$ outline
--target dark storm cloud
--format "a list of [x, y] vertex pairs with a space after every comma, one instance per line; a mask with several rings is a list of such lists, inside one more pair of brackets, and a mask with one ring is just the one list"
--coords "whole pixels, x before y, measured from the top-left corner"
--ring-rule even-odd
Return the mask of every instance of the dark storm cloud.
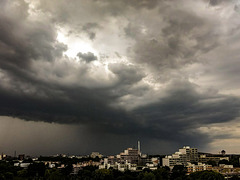
[[187, 65], [198, 62], [199, 55], [204, 54], [215, 48], [219, 45], [218, 39], [218, 35], [214, 29], [214, 24], [207, 19], [204, 19], [186, 11], [174, 10], [171, 16], [167, 14], [167, 16], [163, 18], [163, 22], [166, 23], [165, 27], [152, 32], [155, 37], [150, 39], [148, 35], [138, 36], [137, 34], [141, 31], [141, 27], [132, 24], [125, 29], [126, 35], [135, 38], [137, 42], [133, 49], [132, 49], [136, 56], [135, 61], [139, 63], [147, 63], [153, 68], [163, 73], [171, 69], [180, 69]]
[[[129, 143], [143, 138], [146, 143], [160, 142], [164, 144], [170, 142], [179, 146], [185, 143], [196, 146], [210, 142], [212, 139], [206, 135], [195, 130], [199, 127], [215, 123], [229, 122], [239, 116], [240, 98], [228, 95], [222, 95], [216, 91], [209, 90], [189, 81], [186, 72], [177, 73], [173, 70], [182, 70], [188, 65], [199, 63], [198, 57], [211, 51], [219, 46], [219, 32], [215, 30], [213, 21], [185, 9], [177, 9], [175, 5], [163, 11], [158, 10], [158, 4], [173, 1], [139, 1], [133, 1], [89, 1], [83, 4], [92, 16], [88, 17], [78, 10], [79, 4], [49, 1], [43, 1], [37, 6], [41, 13], [49, 12], [52, 16], [38, 16], [32, 19], [28, 13], [29, 5], [20, 1], [16, 7], [10, 5], [11, 1], [4, 1], [0, 15], [0, 75], [1, 79], [0, 90], [0, 115], [16, 117], [26, 120], [52, 122], [64, 124], [85, 124], [88, 134], [98, 136], [99, 141], [96, 145], [106, 144], [105, 151], [109, 148], [107, 142], [115, 141], [116, 149], [118, 140], [122, 146], [127, 138]], [[89, 62], [97, 60], [97, 56], [91, 52], [76, 54], [82, 61], [77, 62], [62, 54], [67, 50], [67, 46], [57, 41], [57, 27], [63, 23], [68, 28], [77, 26], [81, 20], [79, 31], [83, 32], [92, 40], [97, 41], [96, 33], [101, 33], [105, 24], [118, 21], [112, 18], [122, 18], [118, 30], [124, 34], [126, 39], [134, 42], [131, 47], [123, 46], [130, 49], [129, 61], [112, 62], [110, 58], [104, 62], [100, 58], [98, 67]], [[108, 33], [113, 31], [115, 23], [109, 29], [99, 41], [104, 49], [111, 37]], [[142, 10], [149, 16], [142, 16], [134, 15], [138, 10], [140, 15]], [[121, 60], [125, 58], [120, 52], [115, 55]], [[220, 1], [209, 1], [213, 5], [219, 4]], [[129, 19], [122, 17], [129, 14]], [[97, 8], [108, 10], [103, 12]], [[114, 38], [114, 44], [118, 45]], [[150, 16], [152, 12], [155, 17]], [[116, 52], [113, 46], [112, 51]], [[124, 9], [124, 14], [120, 14]]]
[[[197, 92], [197, 88], [191, 84], [187, 82], [173, 82], [169, 87], [168, 91], [168, 95], [157, 102], [156, 103], [147, 105], [134, 110], [134, 112], [139, 118], [143, 120], [142, 127], [146, 128], [149, 136], [158, 138], [162, 138], [174, 141], [178, 141], [183, 142], [184, 140], [192, 143], [199, 140], [195, 138], [200, 134], [195, 132], [195, 136], [191, 131], [200, 126], [204, 124], [208, 124], [226, 122], [230, 121], [239, 115], [240, 100], [237, 98], [229, 96], [221, 96], [217, 94], [213, 95], [211, 93], [207, 93], [201, 94]], [[208, 141], [206, 135], [204, 141]], [[189, 132], [191, 135], [187, 136]]]
[[130, 1], [126, 0], [119, 1], [115, 0], [111, 1], [106, 0], [102, 1], [103, 3], [103, 7], [108, 11], [106, 12], [116, 16], [120, 15], [129, 8], [133, 8], [138, 10], [139, 9], [151, 9], [155, 8], [158, 4], [158, 3], [162, 1], [163, 0], [141, 0], [143, 1], [134, 0]]
[[79, 52], [77, 55], [78, 57], [88, 63], [89, 62], [96, 60], [97, 60], [97, 56], [95, 56], [92, 52], [84, 53]]
[[[94, 0], [90, 0], [87, 2], [77, 1], [66, 2], [64, 1], [60, 2], [56, 0], [51, 1], [43, 0], [38, 3], [36, 3], [36, 7], [41, 11], [49, 13], [53, 16], [52, 20], [55, 22], [59, 22], [68, 24], [69, 22], [73, 27], [77, 21], [77, 25], [84, 24], [83, 26], [80, 26], [79, 30], [85, 31], [87, 26], [93, 24], [101, 22], [107, 20], [112, 16], [121, 16], [126, 13], [128, 13], [127, 11], [132, 8], [136, 10], [140, 9], [148, 9], [150, 10], [156, 8], [157, 6], [163, 0], [141, 0], [143, 1], [133, 0], [132, 1], [124, 0], [120, 1], [116, 0], [111, 1], [107, 0], [99, 1]], [[87, 31], [94, 36], [96, 32], [87, 30]], [[92, 29], [96, 28], [96, 26], [91, 26]], [[92, 15], [86, 15], [86, 13]]]
[[[52, 122], [63, 123], [89, 123], [87, 124], [95, 123], [99, 124], [103, 123], [109, 123], [111, 120], [111, 118], [118, 119], [122, 116], [124, 117], [124, 112], [123, 112], [109, 108], [106, 104], [109, 100], [105, 94], [97, 91], [93, 91], [83, 88], [79, 89], [75, 88], [76, 89], [68, 89], [62, 90], [62, 92], [58, 94], [55, 92], [51, 92], [51, 90], [45, 89], [46, 93], [48, 94], [49, 98], [46, 99], [42, 98], [42, 99], [29, 96], [25, 95], [12, 95], [5, 91], [1, 91], [1, 112], [0, 110], [1, 115], [5, 115], [10, 116], [17, 117], [28, 120], [32, 120]], [[65, 100], [58, 96], [66, 96], [63, 98], [67, 98], [70, 100]], [[60, 91], [61, 88], [59, 87], [58, 91]]]
[[234, 10], [239, 13], [240, 11], [240, 5], [239, 4], [234, 6]]
[[8, 70], [12, 73], [20, 73], [20, 71], [24, 72], [25, 70], [28, 71], [32, 60], [36, 60], [53, 61], [54, 59], [62, 56], [62, 52], [66, 50], [66, 45], [59, 43], [55, 41], [56, 37], [56, 33], [53, 28], [51, 24], [47, 22], [37, 21], [32, 22], [26, 20], [27, 16], [25, 12], [27, 4], [25, 2], [19, 1], [19, 7], [18, 11], [14, 11], [8, 12], [7, 7], [10, 4], [6, 3], [6, 10], [3, 5], [3, 11], [0, 12], [0, 58], [1, 68]]
[[135, 67], [130, 65], [126, 65], [115, 63], [113, 64], [109, 64], [109, 70], [111, 70], [119, 79], [119, 83], [125, 85], [131, 85], [139, 81], [144, 77], [145, 77], [144, 73], [140, 71], [140, 70]]
[[215, 6], [225, 1], [221, 0], [211, 0], [209, 1], [210, 5]]
[[[143, 8], [141, 7], [152, 9], [150, 8], [155, 8], [159, 1], [160, 0], [141, 0], [143, 1], [133, 0], [131, 1], [123, 0], [122, 3], [138, 8]], [[112, 2], [114, 2], [114, 3], [118, 2], [118, 3], [120, 2], [116, 0]]]
[[83, 31], [86, 32], [91, 40], [94, 40], [96, 36], [96, 29], [99, 29], [100, 28], [98, 24], [96, 23], [87, 23], [83, 25], [82, 28]]

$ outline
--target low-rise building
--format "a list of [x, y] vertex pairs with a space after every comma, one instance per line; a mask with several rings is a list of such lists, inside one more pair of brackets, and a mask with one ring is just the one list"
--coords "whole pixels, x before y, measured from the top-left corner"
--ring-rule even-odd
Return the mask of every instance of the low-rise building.
[[122, 161], [122, 163], [127, 161], [128, 162], [134, 164], [138, 164], [140, 157], [140, 151], [139, 153], [138, 149], [129, 148], [125, 150], [123, 151], [125, 152], [123, 152], [118, 155], [117, 156], [117, 160], [118, 158], [121, 163]]
[[201, 171], [208, 170], [212, 170], [212, 166], [210, 165], [205, 164], [201, 163], [196, 164], [198, 165], [189, 163], [188, 164], [186, 167], [187, 167], [187, 172], [190, 173]]
[[204, 154], [205, 155], [200, 155], [198, 161], [199, 162], [203, 163], [207, 163], [209, 161], [215, 161], [216, 163], [217, 164], [218, 164], [220, 160], [225, 160], [229, 161], [229, 157], [216, 156], [212, 156], [208, 155], [208, 156]]

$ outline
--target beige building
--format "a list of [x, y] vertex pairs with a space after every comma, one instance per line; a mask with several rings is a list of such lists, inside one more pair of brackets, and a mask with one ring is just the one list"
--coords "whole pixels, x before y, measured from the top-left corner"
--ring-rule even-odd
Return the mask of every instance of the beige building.
[[128, 162], [134, 164], [138, 164], [140, 156], [140, 151], [139, 153], [138, 149], [128, 148], [127, 150], [123, 150], [125, 151], [123, 152], [118, 155], [117, 154], [117, 159], [121, 160], [119, 161], [122, 162]]
[[198, 162], [198, 152], [197, 148], [190, 148], [190, 146], [185, 146], [182, 148], [180, 148], [178, 152], [176, 152], [173, 154], [162, 159], [162, 162], [163, 166], [174, 167], [172, 166], [178, 165], [182, 165], [186, 166], [188, 162]]
[[197, 165], [189, 163], [188, 164], [186, 167], [187, 167], [187, 172], [189, 173], [201, 171], [208, 170], [212, 170], [212, 166], [210, 165], [205, 164], [201, 163], [198, 163]]
[[229, 157], [224, 157], [212, 156], [200, 155], [199, 160], [198, 161], [202, 163], [207, 163], [209, 161], [214, 161], [218, 164], [220, 160], [225, 160], [229, 161]]

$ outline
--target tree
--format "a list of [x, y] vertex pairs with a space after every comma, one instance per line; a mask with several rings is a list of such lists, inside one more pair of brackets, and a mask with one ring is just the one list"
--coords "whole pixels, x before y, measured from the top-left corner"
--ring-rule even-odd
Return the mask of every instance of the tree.
[[0, 180], [5, 180], [5, 176], [1, 173], [0, 174]]
[[151, 172], [145, 172], [143, 177], [142, 180], [155, 180], [155, 177], [153, 173]]
[[117, 179], [119, 177], [123, 177], [123, 172], [119, 171], [115, 169], [112, 170], [112, 171], [114, 179]]
[[112, 170], [106, 169], [99, 169], [95, 171], [94, 175], [94, 179], [99, 180], [113, 180], [114, 178], [113, 177]]
[[27, 173], [28, 173], [26, 169], [21, 169], [23, 170], [17, 171], [17, 176], [20, 177], [27, 177]]
[[239, 160], [240, 157], [235, 155], [234, 156], [230, 158], [229, 163], [230, 164], [234, 166], [235, 167], [240, 167]]
[[182, 179], [186, 179], [186, 175], [187, 171], [186, 167], [185, 167], [182, 165], [175, 165], [172, 171], [171, 178], [173, 180], [177, 179], [176, 178], [184, 180]]
[[189, 175], [189, 180], [224, 180], [224, 177], [219, 173], [212, 171], [198, 171], [200, 172], [196, 172]]
[[28, 171], [27, 169], [28, 173], [28, 176], [31, 177], [41, 176], [42, 178], [45, 174], [45, 170], [46, 168], [44, 164], [45, 163], [32, 163], [34, 164], [30, 164], [28, 167]]
[[95, 172], [87, 169], [82, 169], [84, 170], [79, 170], [78, 175], [79, 178], [83, 180], [93, 179], [94, 173]]
[[72, 164], [67, 164], [62, 170], [62, 174], [66, 176], [68, 176], [73, 170], [73, 168]]
[[14, 174], [11, 172], [6, 172], [5, 174], [5, 178], [8, 180], [12, 180], [14, 178]]
[[217, 166], [217, 165], [216, 161], [211, 160], [207, 161], [207, 163], [208, 165]]
[[156, 180], [165, 180], [169, 179], [170, 174], [170, 170], [169, 170], [165, 168], [160, 168], [158, 169], [153, 171], [153, 172], [155, 176]]
[[45, 177], [47, 180], [65, 180], [66, 179], [59, 169], [52, 169], [50, 170], [46, 170]]
[[218, 164], [224, 164], [228, 165], [229, 163], [229, 161], [224, 159], [222, 160], [220, 160]]
[[238, 175], [234, 175], [229, 179], [232, 180], [240, 180], [240, 177], [239, 179]]

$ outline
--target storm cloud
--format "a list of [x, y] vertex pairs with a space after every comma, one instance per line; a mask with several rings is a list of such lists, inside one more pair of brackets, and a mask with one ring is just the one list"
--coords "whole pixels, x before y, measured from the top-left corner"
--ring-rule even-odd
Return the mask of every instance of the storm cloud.
[[97, 58], [94, 54], [90, 52], [86, 53], [81, 53], [80, 51], [77, 55], [79, 58], [87, 62], [91, 62], [92, 61], [97, 60]]
[[[61, 131], [65, 132], [65, 136], [73, 138], [72, 145], [77, 148], [89, 141], [88, 148], [79, 150], [79, 154], [97, 150], [107, 154], [116, 153], [140, 140], [145, 144], [143, 149], [147, 152], [160, 154], [174, 151], [179, 147], [188, 144], [208, 151], [218, 135], [212, 136], [206, 131], [206, 127], [213, 128], [224, 124], [230, 126], [239, 118], [240, 98], [238, 81], [240, 76], [239, 72], [240, 43], [236, 40], [240, 38], [239, 26], [238, 1], [227, 2], [199, 0], [163, 1], [159, 0], [145, 1], [72, 1], [68, 2], [50, 1], [11, 1], [5, 0], [0, 2], [2, 9], [0, 16], [0, 110], [3, 124], [12, 121], [22, 123], [30, 122], [32, 130], [38, 126], [47, 126], [54, 131], [48, 134], [54, 139], [54, 133]], [[65, 152], [71, 151], [71, 145], [64, 143], [56, 145]], [[36, 153], [56, 153], [56, 148], [50, 148], [49, 152], [43, 149]], [[81, 139], [77, 141], [78, 136], [88, 136], [88, 140]], [[69, 134], [69, 127], [74, 128], [74, 134]]]

